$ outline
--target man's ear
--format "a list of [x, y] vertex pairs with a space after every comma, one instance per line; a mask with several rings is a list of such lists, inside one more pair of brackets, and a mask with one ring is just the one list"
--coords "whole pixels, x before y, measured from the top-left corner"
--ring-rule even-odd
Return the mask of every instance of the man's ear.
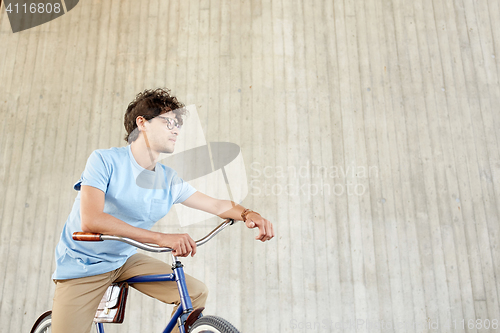
[[142, 116], [137, 116], [136, 119], [136, 124], [139, 131], [141, 131], [145, 130], [145, 123], [148, 121]]

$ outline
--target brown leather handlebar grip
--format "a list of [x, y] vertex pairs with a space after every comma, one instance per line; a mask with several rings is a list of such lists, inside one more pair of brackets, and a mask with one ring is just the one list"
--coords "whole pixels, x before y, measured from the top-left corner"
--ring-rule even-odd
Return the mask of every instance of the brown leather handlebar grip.
[[101, 236], [101, 234], [92, 233], [78, 232], [74, 232], [72, 238], [77, 241], [102, 241]]

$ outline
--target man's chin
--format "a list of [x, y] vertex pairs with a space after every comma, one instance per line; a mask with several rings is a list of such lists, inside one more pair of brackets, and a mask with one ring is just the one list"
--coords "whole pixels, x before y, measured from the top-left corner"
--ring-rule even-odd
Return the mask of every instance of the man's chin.
[[162, 153], [169, 154], [173, 153], [175, 149], [175, 147], [171, 147], [173, 148], [165, 148], [163, 152], [162, 150]]

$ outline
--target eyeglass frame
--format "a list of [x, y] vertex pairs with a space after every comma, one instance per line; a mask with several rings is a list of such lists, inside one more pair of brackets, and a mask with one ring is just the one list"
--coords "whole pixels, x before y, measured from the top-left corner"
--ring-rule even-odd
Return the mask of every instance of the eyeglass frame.
[[[181, 129], [182, 125], [180, 124], [179, 123], [176, 119], [168, 117], [158, 116], [156, 117], [161, 119], [166, 120], [166, 124], [168, 129], [171, 130], [175, 129], [174, 128], [174, 126], [178, 128], [176, 129]], [[173, 120], [173, 124], [172, 122]]]

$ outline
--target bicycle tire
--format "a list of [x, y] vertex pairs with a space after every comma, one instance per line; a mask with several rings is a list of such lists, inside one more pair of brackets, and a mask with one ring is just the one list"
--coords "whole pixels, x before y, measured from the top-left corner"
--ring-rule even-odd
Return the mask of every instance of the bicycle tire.
[[191, 328], [190, 327], [189, 333], [240, 333], [233, 325], [226, 320], [222, 318], [216, 316], [208, 315], [209, 316], [204, 316], [197, 320], [195, 322]]
[[48, 312], [43, 313], [36, 321], [30, 332], [31, 333], [50, 333], [51, 331], [51, 311], [46, 311]]

